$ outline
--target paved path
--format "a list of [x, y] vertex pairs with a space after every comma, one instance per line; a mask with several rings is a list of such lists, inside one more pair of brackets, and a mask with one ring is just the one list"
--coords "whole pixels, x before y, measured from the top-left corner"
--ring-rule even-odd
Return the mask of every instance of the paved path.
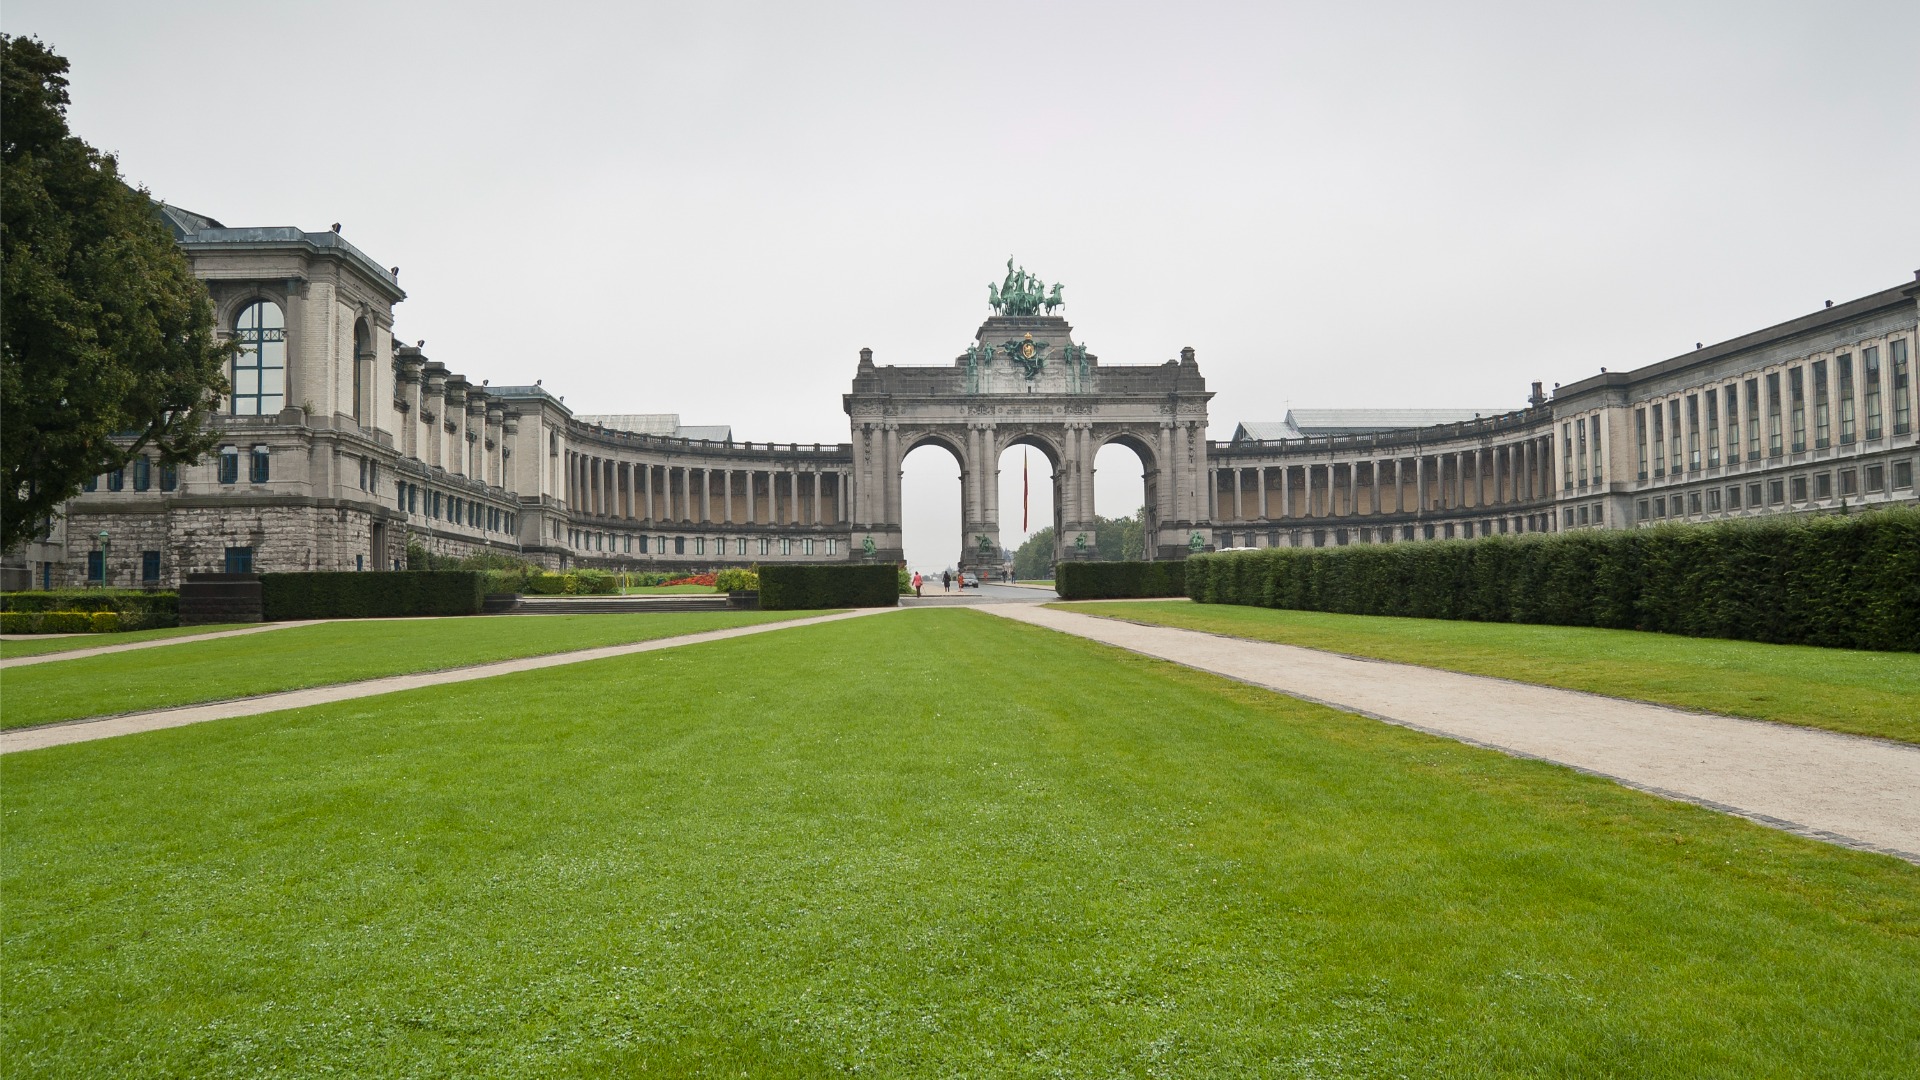
[[289, 691], [239, 699], [0, 732], [0, 755], [215, 720], [284, 710], [553, 667], [825, 623], [899, 610], [895, 608], [869, 608], [823, 616], [766, 623], [540, 656], [513, 659], [460, 668]]
[[1149, 626], [1028, 605], [983, 606], [991, 614], [1076, 635], [1250, 683], [1300, 698], [1455, 739], [1572, 766], [1647, 791], [1729, 812], [1787, 831], [1920, 862], [1920, 746], [1771, 723], [1691, 712], [1583, 693], [1178, 629]]
[[0, 669], [97, 656], [185, 643], [248, 635], [315, 624], [327, 620], [309, 620], [267, 623], [235, 629], [162, 638], [12, 658], [0, 659]]

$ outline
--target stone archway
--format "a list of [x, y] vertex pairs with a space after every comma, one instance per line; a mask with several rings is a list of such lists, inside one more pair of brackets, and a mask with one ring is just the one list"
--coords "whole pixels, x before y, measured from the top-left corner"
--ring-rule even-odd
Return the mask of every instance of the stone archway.
[[901, 463], [908, 450], [935, 439], [956, 450], [962, 464], [963, 524], [970, 542], [962, 551], [963, 569], [988, 569], [978, 538], [989, 537], [991, 562], [998, 566], [998, 460], [1003, 449], [1023, 442], [1040, 448], [1054, 461], [1059, 558], [1092, 558], [1095, 550], [1093, 474], [1095, 454], [1106, 442], [1121, 441], [1138, 453], [1146, 469], [1148, 525], [1153, 557], [1168, 560], [1206, 549], [1211, 535], [1206, 436], [1208, 392], [1190, 347], [1177, 360], [1157, 365], [1101, 367], [1097, 357], [1073, 340], [1071, 326], [1060, 316], [995, 314], [982, 323], [965, 351], [944, 366], [875, 366], [871, 350], [863, 348], [851, 391], [843, 398], [852, 428], [854, 545], [879, 561], [903, 558], [900, 487]]

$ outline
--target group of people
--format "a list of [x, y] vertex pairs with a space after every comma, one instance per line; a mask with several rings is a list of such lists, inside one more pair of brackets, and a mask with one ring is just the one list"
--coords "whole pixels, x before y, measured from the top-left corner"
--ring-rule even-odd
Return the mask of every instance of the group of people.
[[[943, 570], [940, 578], [943, 592], [950, 592], [957, 586], [965, 588], [960, 575], [949, 569]], [[910, 580], [916, 597], [923, 597], [923, 588], [931, 580], [930, 576], [924, 576], [918, 571], [914, 571]], [[1005, 582], [1010, 584], [1015, 580], [1011, 570], [1002, 570], [1001, 575]]]

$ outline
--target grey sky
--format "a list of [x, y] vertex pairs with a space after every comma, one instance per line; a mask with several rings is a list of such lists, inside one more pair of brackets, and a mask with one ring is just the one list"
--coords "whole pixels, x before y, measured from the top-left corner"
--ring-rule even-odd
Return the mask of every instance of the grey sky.
[[[730, 422], [740, 438], [839, 442], [847, 436], [840, 400], [863, 344], [884, 364], [946, 363], [972, 335], [1008, 254], [1066, 291], [1066, 315], [1104, 363], [1159, 363], [1192, 344], [1213, 390], [1214, 437], [1296, 406], [1519, 406], [1528, 385], [1640, 365], [1909, 279], [1920, 260], [1913, 40], [1920, 40], [1920, 4], [1841, 4], [938, 5], [113, 4], [8, 0], [0, 27], [41, 37], [73, 62], [73, 127], [159, 196], [235, 225], [343, 223], [348, 239], [403, 274], [397, 332], [460, 372], [500, 382], [542, 380], [585, 412], [678, 411], [688, 423]], [[909, 464], [909, 554], [930, 565], [958, 543], [957, 498], [923, 480], [954, 469], [923, 450]], [[1101, 511], [1127, 513], [1139, 484], [1103, 457]]]

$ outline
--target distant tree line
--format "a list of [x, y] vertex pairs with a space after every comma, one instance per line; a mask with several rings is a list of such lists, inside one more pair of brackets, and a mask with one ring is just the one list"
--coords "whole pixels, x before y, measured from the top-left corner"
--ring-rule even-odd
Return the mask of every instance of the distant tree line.
[[[1095, 545], [1097, 560], [1112, 562], [1143, 559], [1144, 553], [1144, 506], [1132, 516], [1117, 518], [1096, 516]], [[1051, 579], [1054, 575], [1054, 527], [1050, 526], [1033, 533], [1014, 554], [1015, 577], [1022, 579]]]

